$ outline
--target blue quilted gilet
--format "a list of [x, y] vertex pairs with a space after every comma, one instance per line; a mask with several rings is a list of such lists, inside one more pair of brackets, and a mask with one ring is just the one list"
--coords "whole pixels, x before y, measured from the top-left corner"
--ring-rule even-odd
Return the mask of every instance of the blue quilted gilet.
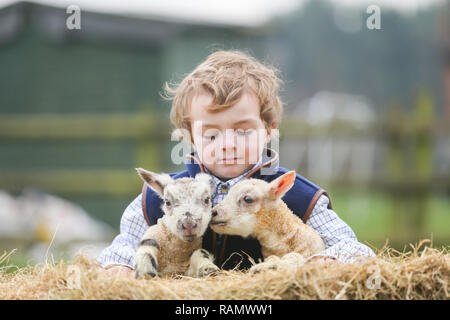
[[[203, 239], [203, 248], [213, 253], [215, 257], [215, 263], [219, 266], [225, 269], [233, 269], [238, 263], [240, 269], [245, 269], [252, 266], [246, 254], [250, 255], [256, 263], [262, 257], [261, 248], [257, 240], [252, 238], [243, 238], [239, 236], [218, 235], [208, 227]], [[292, 211], [305, 222], [306, 222], [320, 196], [324, 195], [329, 196], [325, 191], [297, 173], [295, 182], [291, 189], [284, 195], [282, 199]], [[163, 216], [163, 212], [161, 208], [162, 200], [157, 193], [145, 184], [144, 184], [142, 196], [142, 205], [145, 219], [149, 225], [156, 224], [158, 219]], [[196, 174], [203, 171], [201, 165], [192, 160], [186, 163], [186, 170], [169, 174], [174, 179], [185, 177], [195, 177]], [[261, 169], [256, 170], [251, 174], [251, 178], [261, 179], [269, 182], [290, 171], [282, 167], [275, 166], [272, 171], [272, 174], [261, 174]], [[264, 163], [260, 168], [267, 167]], [[331, 200], [328, 207], [331, 209]], [[274, 151], [268, 150], [269, 154]]]

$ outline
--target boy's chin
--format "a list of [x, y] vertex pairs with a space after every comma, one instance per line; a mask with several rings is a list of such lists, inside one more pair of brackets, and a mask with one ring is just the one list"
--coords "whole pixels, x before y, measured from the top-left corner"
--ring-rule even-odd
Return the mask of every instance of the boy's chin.
[[210, 170], [215, 176], [223, 180], [227, 179], [231, 179], [241, 175], [250, 169], [254, 165], [248, 165], [242, 164], [244, 165], [216, 165], [215, 169]]

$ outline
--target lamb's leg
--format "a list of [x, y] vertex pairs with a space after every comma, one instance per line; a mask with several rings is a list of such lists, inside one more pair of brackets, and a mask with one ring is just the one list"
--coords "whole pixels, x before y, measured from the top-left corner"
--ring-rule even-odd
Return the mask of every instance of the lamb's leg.
[[300, 268], [305, 264], [306, 260], [303, 256], [302, 254], [295, 252], [290, 252], [282, 257], [282, 263], [283, 267], [292, 269], [292, 271], [295, 271]]
[[203, 249], [199, 249], [195, 251], [191, 255], [189, 268], [186, 273], [187, 276], [194, 277], [201, 277], [209, 275], [216, 275], [221, 271], [213, 262], [213, 256], [207, 251]]
[[145, 239], [140, 242], [136, 251], [135, 262], [135, 277], [138, 278], [147, 276], [152, 277], [158, 276], [158, 269], [157, 256], [160, 249], [158, 242], [152, 239]]
[[252, 274], [260, 273], [261, 272], [271, 270], [277, 270], [278, 266], [280, 263], [281, 259], [274, 255], [268, 256], [270, 257], [265, 258], [263, 262], [258, 263], [254, 265], [249, 269], [249, 273]]
[[281, 270], [286, 271], [291, 273], [295, 273], [300, 267], [304, 265], [306, 259], [300, 254], [295, 252], [291, 252], [286, 254], [281, 258], [273, 255], [265, 259], [264, 262], [256, 264], [251, 267], [249, 271], [250, 274], [254, 274], [265, 271], [270, 270]]

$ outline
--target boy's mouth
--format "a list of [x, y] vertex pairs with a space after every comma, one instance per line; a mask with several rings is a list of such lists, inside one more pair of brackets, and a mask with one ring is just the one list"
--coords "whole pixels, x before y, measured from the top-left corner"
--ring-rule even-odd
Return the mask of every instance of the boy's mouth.
[[236, 157], [232, 157], [228, 158], [225, 158], [219, 159], [218, 164], [238, 164], [240, 160], [241, 162], [242, 160], [243, 159]]

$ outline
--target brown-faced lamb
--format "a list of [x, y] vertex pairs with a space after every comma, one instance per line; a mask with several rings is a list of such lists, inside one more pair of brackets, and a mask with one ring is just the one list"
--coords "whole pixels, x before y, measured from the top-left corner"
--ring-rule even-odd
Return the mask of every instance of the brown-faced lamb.
[[151, 225], [144, 235], [136, 250], [135, 263], [135, 277], [154, 277], [160, 275], [177, 275], [184, 274], [191, 277], [201, 277], [206, 275], [219, 273], [219, 269], [213, 262], [212, 254], [202, 248], [202, 237], [207, 228], [211, 218], [212, 203], [211, 199], [214, 189], [213, 181], [209, 175], [202, 173], [197, 174], [195, 178], [185, 178], [173, 179], [167, 174], [158, 174], [140, 168], [136, 169], [141, 177], [163, 200], [162, 209], [164, 213], [163, 217], [158, 220], [156, 225]]
[[259, 179], [244, 179], [231, 188], [225, 199], [213, 208], [210, 226], [217, 233], [246, 237], [251, 236], [259, 241], [265, 262], [255, 265], [250, 269], [252, 273], [267, 269], [272, 269], [285, 260], [285, 265], [297, 267], [303, 264], [307, 258], [325, 249], [324, 241], [314, 229], [302, 222], [302, 220], [290, 210], [281, 198], [294, 184], [296, 175], [295, 171], [290, 171], [269, 183]]

